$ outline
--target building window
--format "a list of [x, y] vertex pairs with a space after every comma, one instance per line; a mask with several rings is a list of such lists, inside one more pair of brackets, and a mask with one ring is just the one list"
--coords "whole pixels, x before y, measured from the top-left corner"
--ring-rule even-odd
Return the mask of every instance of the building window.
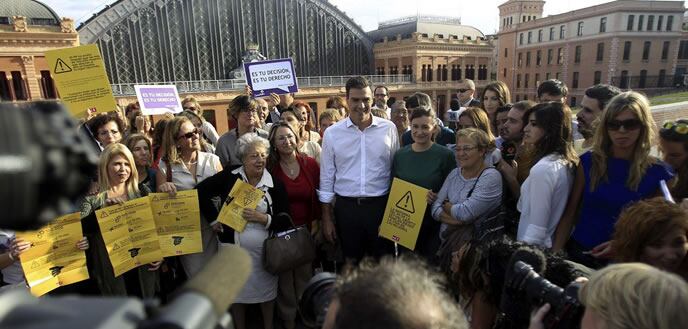
[[628, 61], [630, 60], [631, 46], [632, 45], [631, 41], [626, 41], [624, 44], [623, 59], [624, 61]]
[[536, 54], [536, 64], [537, 66], [541, 66], [542, 61], [540, 60], [542, 60], [541, 55], [541, 50], [538, 50]]
[[474, 65], [467, 65], [466, 68], [466, 78], [468, 79], [475, 80], [475, 69]]
[[645, 41], [644, 44], [643, 52], [642, 56], [642, 60], [646, 61], [649, 59], [649, 55], [651, 46], [651, 42], [649, 41]]
[[504, 48], [504, 57], [507, 58], [508, 56], [508, 48]]
[[530, 31], [528, 33], [527, 42], [529, 45], [532, 41], [532, 31]]
[[654, 27], [654, 15], [648, 15], [647, 30], [648, 31], [652, 31]]
[[543, 37], [543, 31], [541, 28], [538, 32], [538, 42], [542, 42], [543, 40], [542, 41]]
[[602, 83], [601, 82], [601, 76], [602, 72], [600, 71], [595, 71], [594, 74], [594, 85]]
[[658, 17], [657, 31], [661, 31], [662, 29], [663, 24], [663, 20], [664, 16], [661, 15], [659, 16]]
[[574, 63], [578, 64], [581, 61], [582, 47], [583, 46], [580, 45], [576, 46], [575, 50]]
[[56, 94], [53, 80], [48, 70], [43, 70], [45, 71], [40, 71], [41, 75], [40, 84], [43, 97], [47, 99], [53, 99], [58, 98]]
[[565, 35], [565, 25], [561, 25], [560, 28], [559, 39], [564, 39]]
[[666, 86], [664, 84], [666, 77], [666, 70], [663, 69], [659, 71], [659, 74], [657, 82], [657, 87], [661, 88]]
[[427, 65], [426, 69], [427, 81], [431, 82], [432, 80], [433, 82], [433, 70], [431, 65]]
[[540, 77], [539, 73], [537, 73], [535, 74], [534, 83], [534, 87], [538, 87], [540, 79]]
[[550, 72], [547, 72], [545, 76], [545, 80], [549, 80], [551, 76]]
[[426, 65], [422, 65], [421, 76], [421, 81], [427, 81]]
[[547, 62], [548, 65], [551, 65], [552, 64], [553, 56], [553, 49], [548, 49]]
[[24, 80], [21, 74], [21, 72], [17, 71], [13, 71], [11, 72], [12, 80], [12, 86], [14, 90], [15, 98], [17, 100], [27, 100], [27, 95]]
[[12, 100], [12, 96], [9, 82], [7, 76], [5, 72], [0, 72], [0, 100], [5, 101], [10, 101]]
[[683, 60], [688, 59], [688, 41], [684, 40], [685, 41], [681, 41], [679, 47], [678, 59], [682, 59]]
[[523, 62], [523, 61], [522, 57], [523, 53], [519, 53], [518, 56], [517, 66], [520, 67], [522, 66]]
[[550, 41], [554, 40], [555, 27], [551, 27], [549, 31], [549, 39]]
[[520, 100], [520, 95], [516, 95], [516, 102], [519, 102]]
[[596, 61], [599, 62], [603, 61], [604, 55], [604, 43], [598, 43], [597, 48]]
[[526, 53], [526, 67], [529, 67], [531, 63], [531, 53], [530, 51]]
[[600, 25], [599, 32], [602, 33], [606, 32], [606, 27], [607, 19], [606, 17], [602, 17], [600, 20]]
[[560, 72], [556, 72], [555, 77], [555, 79], [559, 80], [560, 78]]
[[448, 72], [447, 67], [446, 65], [442, 65], [437, 67], [439, 71], [440, 67], [441, 67], [442, 79], [442, 81], [447, 81], [448, 79]]
[[503, 70], [503, 77], [506, 77], [507, 75], [507, 70], [505, 67]]
[[638, 31], [642, 31], [643, 30], [644, 22], [644, 15], [639, 15], [638, 20], [638, 24], [637, 29]]
[[670, 41], [665, 41], [663, 44], [661, 59], [663, 60], [667, 60], [670, 46]]
[[646, 86], [647, 74], [647, 70], [641, 70], [640, 73], [638, 85], [638, 88], [645, 88]]
[[519, 36], [519, 45], [523, 45], [524, 38], [524, 34], [522, 33], [520, 33]]
[[575, 97], [571, 97], [570, 103], [570, 107], [575, 107], [577, 104], [577, 98]]
[[635, 15], [630, 15], [628, 16], [627, 27], [627, 31], [633, 31], [634, 21]]
[[572, 84], [572, 88], [578, 88], [579, 80], [579, 72], [573, 72]]
[[578, 36], [582, 36], [583, 34], [583, 29], [584, 23], [585, 22], [582, 21], [578, 22], [577, 35]]
[[525, 88], [529, 88], [529, 75], [527, 72], [525, 75], [524, 82], [524, 86]]
[[629, 82], [628, 71], [624, 70], [621, 73], [619, 87], [623, 89], [628, 89], [629, 85]]
[[667, 20], [666, 31], [672, 31], [673, 29], [673, 22], [674, 16], [667, 16]]
[[460, 65], [457, 65], [457, 80], [461, 80], [462, 78], [462, 70]]
[[520, 88], [521, 82], [521, 74], [517, 74], [516, 83], [516, 88]]
[[563, 60], [563, 48], [558, 48], [557, 63], [558, 64], [562, 64]]

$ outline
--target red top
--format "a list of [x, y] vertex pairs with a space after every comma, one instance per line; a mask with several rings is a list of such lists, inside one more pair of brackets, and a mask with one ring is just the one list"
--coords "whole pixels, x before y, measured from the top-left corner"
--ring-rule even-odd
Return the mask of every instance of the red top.
[[316, 189], [319, 185], [319, 165], [313, 158], [306, 156], [300, 156], [298, 160], [300, 167], [299, 175], [293, 180], [287, 176], [279, 165], [275, 166], [273, 172], [273, 176], [278, 178], [283, 182], [286, 189], [289, 202], [290, 213], [296, 226], [312, 223], [312, 221], [320, 218], [320, 214], [318, 210], [320, 209], [316, 193]]

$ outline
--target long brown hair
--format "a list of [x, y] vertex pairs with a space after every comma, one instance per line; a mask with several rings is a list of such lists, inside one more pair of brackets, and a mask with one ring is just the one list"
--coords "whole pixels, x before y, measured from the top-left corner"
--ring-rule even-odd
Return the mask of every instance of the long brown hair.
[[162, 158], [169, 165], [177, 163], [177, 164], [182, 163], [181, 156], [177, 147], [177, 137], [182, 125], [187, 122], [191, 124], [191, 121], [187, 117], [183, 116], [177, 116], [168, 122], [165, 128], [165, 132], [163, 138], [163, 146], [164, 154]]
[[572, 116], [571, 111], [566, 104], [558, 102], [539, 103], [524, 113], [524, 125], [529, 122], [531, 114], [535, 115], [535, 124], [545, 132], [541, 139], [535, 144], [535, 157], [533, 162], [535, 163], [549, 154], [556, 153], [562, 156], [568, 163], [571, 168], [578, 164], [578, 158], [573, 147], [572, 136]]
[[511, 103], [511, 96], [510, 91], [508, 87], [504, 82], [500, 81], [493, 81], [486, 86], [483, 90], [480, 97], [480, 107], [484, 109], [484, 98], [487, 91], [492, 91], [496, 93], [498, 97], [500, 102], [500, 106], [504, 106], [506, 104]]
[[267, 161], [267, 169], [271, 172], [279, 165], [280, 157], [279, 151], [276, 149], [277, 141], [275, 140], [276, 136], [276, 131], [280, 128], [287, 128], [294, 134], [296, 142], [296, 148], [297, 158], [299, 155], [298, 146], [300, 141], [300, 137], [293, 129], [290, 125], [283, 121], [278, 122], [273, 124], [271, 128], [269, 133], [268, 140], [271, 146], [269, 151], [269, 155]]
[[656, 124], [650, 112], [649, 102], [646, 97], [636, 92], [631, 91], [619, 94], [610, 100], [597, 127], [593, 138], [592, 159], [592, 166], [590, 176], [590, 190], [594, 191], [601, 181], [608, 181], [607, 170], [608, 158], [612, 156], [612, 142], [607, 129], [608, 122], [612, 120], [620, 113], [625, 110], [631, 111], [642, 123], [641, 131], [634, 148], [629, 174], [626, 185], [629, 189], [636, 191], [648, 168], [658, 160], [649, 155], [657, 133]]

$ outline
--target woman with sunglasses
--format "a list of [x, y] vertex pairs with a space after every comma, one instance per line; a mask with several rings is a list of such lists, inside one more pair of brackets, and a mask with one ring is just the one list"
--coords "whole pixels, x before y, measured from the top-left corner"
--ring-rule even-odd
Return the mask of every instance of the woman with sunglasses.
[[[200, 151], [200, 132], [187, 117], [179, 116], [170, 120], [166, 126], [163, 142], [164, 154], [160, 162], [156, 178], [158, 185], [158, 192], [168, 193], [173, 195], [180, 191], [193, 189], [197, 184], [221, 171], [222, 167], [219, 159], [216, 155]], [[205, 220], [200, 219], [203, 248], [203, 253], [191, 254], [180, 256], [180, 260], [186, 274], [190, 277], [197, 273], [202, 267], [217, 250], [217, 240], [215, 232]], [[220, 230], [219, 224], [213, 228]]]
[[[196, 113], [189, 110], [185, 110], [178, 114], [178, 115], [187, 117], [197, 129], [202, 130], [204, 120]], [[215, 153], [215, 147], [202, 135], [200, 140], [201, 146], [201, 151], [209, 153]]]
[[680, 204], [680, 200], [688, 198], [688, 120], [684, 119], [666, 122], [660, 130], [660, 148], [665, 162], [672, 166], [677, 173], [677, 179], [671, 190], [672, 195], [676, 200]]
[[211, 145], [216, 145], [218, 141], [219, 136], [214, 126], [209, 122], [204, 119], [203, 114], [203, 110], [198, 101], [194, 97], [190, 96], [183, 99], [181, 103], [184, 110], [194, 112], [201, 120], [201, 125], [202, 137], [208, 140]]
[[656, 135], [656, 125], [651, 114], [648, 99], [636, 92], [625, 92], [614, 97], [608, 104], [594, 134], [593, 149], [582, 155], [577, 170], [573, 188], [564, 213], [557, 227], [553, 249], [557, 251], [566, 248], [571, 260], [593, 268], [599, 268], [605, 265], [611, 249], [609, 244], [617, 218], [625, 206], [636, 201], [660, 194], [660, 180], [668, 181], [674, 176], [670, 167], [656, 158], [649, 155]]

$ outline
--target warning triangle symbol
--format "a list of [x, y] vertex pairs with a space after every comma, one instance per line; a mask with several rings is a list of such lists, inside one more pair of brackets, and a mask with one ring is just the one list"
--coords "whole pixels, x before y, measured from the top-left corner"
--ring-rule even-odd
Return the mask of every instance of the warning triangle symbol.
[[68, 66], [65, 61], [64, 61], [60, 58], [58, 58], [55, 66], [54, 73], [57, 74], [63, 73], [72, 72], [72, 71], [71, 67]]
[[401, 199], [396, 203], [396, 207], [406, 211], [410, 213], [415, 213], [415, 209], [413, 200], [412, 195], [410, 191], [407, 191]]

